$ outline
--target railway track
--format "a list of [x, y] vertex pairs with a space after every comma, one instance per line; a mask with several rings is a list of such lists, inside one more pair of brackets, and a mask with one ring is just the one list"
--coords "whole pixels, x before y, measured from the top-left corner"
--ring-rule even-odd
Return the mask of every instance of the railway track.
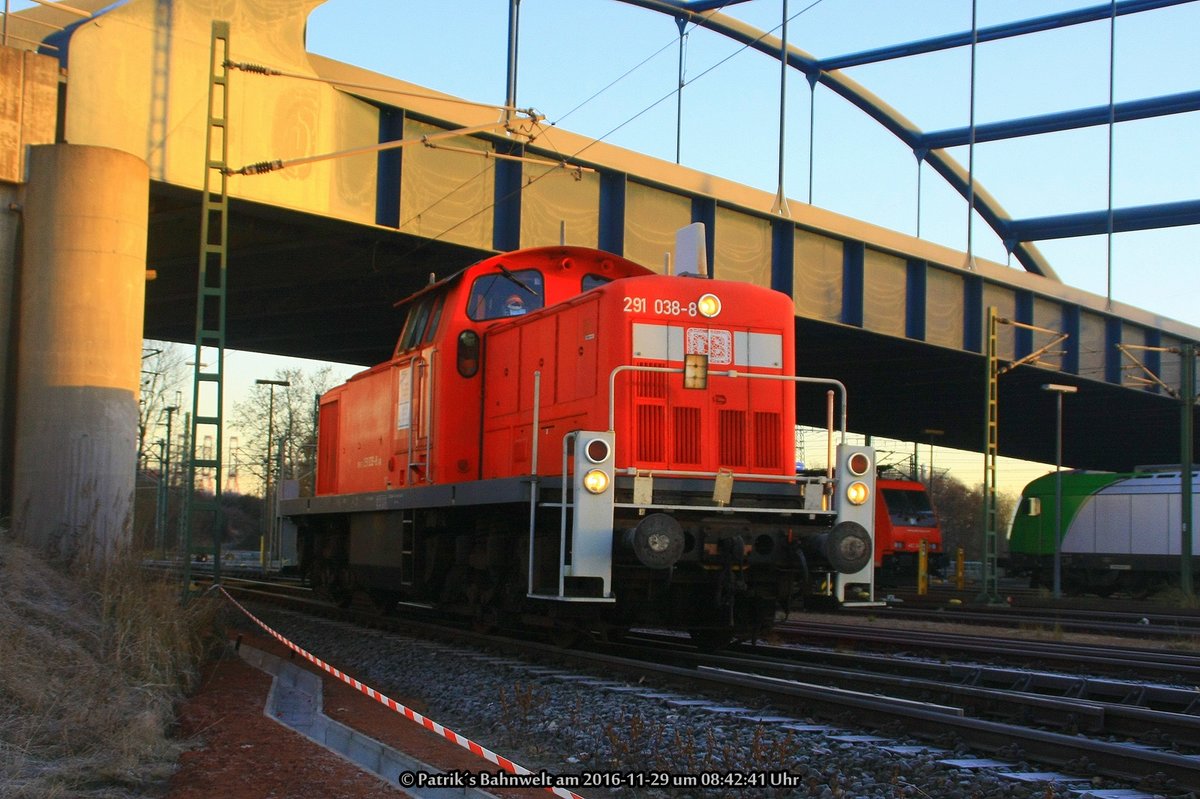
[[774, 632], [780, 640], [809, 643], [820, 642], [857, 653], [870, 651], [908, 657], [928, 657], [949, 651], [959, 657], [969, 655], [988, 662], [1017, 663], [1026, 668], [1052, 668], [1086, 674], [1130, 674], [1135, 663], [1139, 678], [1191, 684], [1200, 683], [1200, 652], [1116, 644], [1110, 637], [1101, 644], [1029, 637], [920, 629], [898, 626], [883, 619], [867, 626], [823, 621], [800, 620], [779, 625]]
[[[549, 644], [511, 639], [380, 616], [360, 610], [341, 611], [310, 599], [280, 598], [261, 586], [232, 589], [251, 601], [267, 601], [361, 624], [456, 640], [566, 667], [634, 681], [651, 679], [667, 688], [716, 694], [783, 719], [824, 718], [870, 730], [901, 731], [928, 746], [960, 743], [977, 752], [998, 753], [1063, 769], [1082, 779], [1099, 775], [1123, 782], [1150, 786], [1165, 794], [1200, 790], [1200, 721], [1194, 688], [1094, 676], [1093, 663], [1130, 664], [1130, 657], [1144, 658], [1175, 674], [1200, 677], [1200, 660], [1194, 656], [1130, 648], [1120, 652], [1091, 652], [1052, 641], [1022, 650], [981, 636], [973, 640], [947, 634], [917, 639], [910, 630], [902, 634], [911, 649], [926, 650], [926, 658], [844, 651], [846, 636], [866, 637], [862, 631], [824, 624], [826, 634], [844, 647], [740, 646], [721, 654], [700, 653], [682, 637], [638, 631], [618, 643], [568, 650]], [[1085, 663], [1083, 674], [951, 661], [945, 652], [985, 652], [988, 647], [1010, 660], [1033, 657]], [[800, 624], [810, 636], [815, 624]]]
[[[672, 643], [670, 636], [653, 637], [656, 646], [676, 650], [671, 661], [678, 665], [826, 689], [830, 688], [879, 697], [882, 701], [905, 700], [959, 717], [1079, 735], [1165, 744], [1189, 759], [1200, 753], [1200, 696], [1192, 686], [1183, 687], [1013, 667], [949, 662], [935, 659], [821, 649], [774, 646], [740, 646], [725, 654], [704, 654]], [[864, 706], [874, 708], [873, 700]]]
[[971, 604], [949, 605], [946, 600], [953, 595], [944, 593], [933, 599], [915, 596], [902, 598], [903, 604], [892, 604], [883, 609], [843, 609], [848, 616], [875, 616], [896, 620], [951, 624], [955, 623], [1001, 627], [1051, 632], [1071, 632], [1132, 638], [1154, 638], [1176, 640], [1183, 644], [1192, 643], [1200, 650], [1200, 612], [1170, 609], [1143, 603], [1132, 603], [1130, 608], [1113, 607], [1111, 603], [1102, 608], [1072, 607], [1047, 607], [1020, 603], [1027, 600], [1016, 599], [1012, 606], [995, 607]]

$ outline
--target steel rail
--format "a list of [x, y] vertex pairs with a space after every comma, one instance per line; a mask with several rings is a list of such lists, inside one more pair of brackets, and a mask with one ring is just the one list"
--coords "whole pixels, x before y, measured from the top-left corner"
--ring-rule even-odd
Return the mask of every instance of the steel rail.
[[[1150, 612], [1022, 608], [1018, 607], [995, 609], [983, 607], [976, 609], [917, 608], [889, 606], [887, 611], [874, 610], [873, 615], [891, 621], [915, 621], [945, 624], [954, 623], [1002, 628], [1021, 627], [1027, 625], [1053, 626], [1057, 630], [1142, 638], [1168, 638], [1193, 639], [1200, 651], [1200, 617], [1194, 616]], [[862, 617], [862, 612], [846, 609], [853, 615]]]
[[776, 627], [775, 632], [792, 637], [832, 640], [843, 642], [853, 641], [912, 652], [953, 648], [956, 652], [988, 655], [1026, 662], [1054, 662], [1126, 672], [1135, 664], [1143, 676], [1155, 675], [1161, 678], [1180, 677], [1200, 682], [1200, 656], [1183, 653], [1107, 645], [1092, 645], [1049, 641], [1045, 642], [999, 636], [967, 635], [894, 628], [886, 630], [849, 625], [813, 623], [802, 623], [798, 626]]

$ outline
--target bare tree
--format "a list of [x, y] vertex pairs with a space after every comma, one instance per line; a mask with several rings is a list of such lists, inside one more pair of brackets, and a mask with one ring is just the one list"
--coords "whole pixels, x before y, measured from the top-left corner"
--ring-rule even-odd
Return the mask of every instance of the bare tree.
[[[939, 472], [930, 493], [943, 531], [943, 550], [951, 556], [961, 546], [964, 550], [968, 560], [981, 559], [984, 546], [983, 513], [983, 485], [970, 487], [954, 477]], [[1002, 527], [997, 531], [1001, 553], [1006, 549], [1005, 526], [1011, 517], [1018, 498], [1008, 494], [1000, 494], [997, 498], [997, 516]]]
[[[159, 438], [166, 439], [167, 408], [173, 407], [178, 410], [181, 393], [188, 376], [187, 359], [191, 350], [187, 346], [166, 341], [144, 340], [143, 347], [139, 405], [138, 434], [138, 464], [140, 469], [156, 468], [160, 453], [152, 443]], [[174, 429], [182, 429], [181, 423]]]
[[[273, 380], [288, 383], [270, 385], [256, 384], [244, 400], [234, 404], [233, 421], [240, 435], [241, 465], [262, 484], [270, 464], [272, 479], [295, 479], [311, 481], [315, 466], [316, 416], [317, 399], [335, 383], [330, 366], [311, 372], [299, 369], [276, 370]], [[283, 448], [282, 470], [276, 461], [281, 444]], [[268, 450], [268, 435], [272, 438]]]

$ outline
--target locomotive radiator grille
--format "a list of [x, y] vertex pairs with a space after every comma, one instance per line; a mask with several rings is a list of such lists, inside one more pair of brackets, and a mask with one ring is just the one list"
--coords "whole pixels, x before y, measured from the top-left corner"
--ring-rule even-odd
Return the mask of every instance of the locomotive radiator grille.
[[768, 412], [755, 412], [753, 420], [754, 426], [754, 466], [763, 469], [776, 469], [780, 467], [778, 442], [782, 440], [782, 428], [780, 414]]
[[720, 410], [718, 417], [719, 453], [720, 465], [728, 467], [744, 467], [746, 463], [746, 412], [739, 410]]
[[685, 407], [675, 407], [673, 411], [673, 426], [672, 431], [674, 439], [673, 456], [676, 464], [700, 464], [702, 460], [701, 412], [699, 408]]
[[[636, 398], [660, 399], [664, 401], [667, 397], [668, 373], [637, 372], [634, 378], [634, 390]], [[637, 366], [664, 368], [669, 365], [663, 361], [638, 361]]]
[[665, 405], [639, 403], [636, 408], [637, 421], [636, 446], [637, 461], [644, 463], [662, 463], [665, 459], [666, 448], [665, 443]]
[[[667, 373], [638, 372], [634, 375], [633, 386], [635, 401], [635, 456], [638, 462], [644, 464], [664, 464], [667, 457], [667, 436], [666, 419], [668, 390]], [[637, 365], [662, 368], [668, 365], [662, 361], [639, 361]]]
[[[637, 372], [631, 382], [633, 393], [633, 438], [631, 450], [637, 465], [644, 468], [715, 469], [722, 468], [760, 472], [775, 472], [783, 466], [781, 442], [784, 438], [783, 416], [776, 410], [756, 410], [752, 408], [710, 408], [703, 404], [680, 404], [683, 399], [695, 401], [695, 397], [685, 391], [677, 397], [667, 373]], [[637, 360], [636, 366], [666, 368], [666, 363], [655, 360]]]

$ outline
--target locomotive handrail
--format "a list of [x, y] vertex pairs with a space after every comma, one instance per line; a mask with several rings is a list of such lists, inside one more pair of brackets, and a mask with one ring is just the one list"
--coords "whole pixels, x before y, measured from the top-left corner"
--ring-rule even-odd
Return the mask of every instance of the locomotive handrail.
[[[434, 375], [433, 362], [437, 352], [436, 348], [430, 348], [428, 352], [428, 361], [423, 354], [415, 354], [410, 362], [411, 375], [408, 388], [409, 418], [407, 467], [405, 475], [405, 484], [409, 486], [414, 469], [413, 457], [415, 440], [419, 434], [420, 423], [424, 422], [427, 429], [424, 450], [425, 483], [432, 483], [432, 451], [435, 420], [434, 416], [435, 404], [428, 399], [432, 394], [432, 386], [418, 380], [418, 374], [432, 382]], [[418, 385], [419, 381], [422, 389], [422, 396], [418, 395]], [[418, 406], [417, 399], [424, 400]]]
[[410, 373], [408, 387], [408, 415], [407, 462], [404, 474], [404, 485], [410, 484], [413, 472], [413, 465], [414, 439], [417, 417], [414, 401], [415, 392], [414, 387], [417, 381], [417, 365], [422, 357], [418, 354], [411, 359], [409, 367]]
[[405, 484], [411, 484], [412, 476], [414, 472], [414, 461], [413, 457], [415, 445], [415, 439], [418, 428], [418, 407], [416, 403], [416, 387], [418, 383], [418, 371], [424, 368], [424, 358], [419, 354], [415, 354], [410, 362], [410, 375], [408, 387], [408, 397], [409, 413], [407, 467], [405, 473]]
[[532, 457], [530, 483], [530, 506], [528, 558], [528, 582], [527, 593], [532, 595], [534, 586], [535, 556], [534, 548], [535, 542], [536, 513], [540, 490], [538, 473], [540, 413], [540, 398], [541, 370], [535, 370], [533, 374], [533, 420], [532, 443]]
[[[728, 370], [723, 372], [709, 371], [710, 376], [737, 378], [766, 379], [797, 383], [830, 385], [835, 386], [839, 395], [841, 410], [841, 443], [846, 444], [847, 424], [846, 386], [841, 382], [831, 378], [814, 378], [786, 375], [764, 374]], [[616, 378], [619, 373], [628, 371], [633, 372], [677, 374], [684, 374], [685, 368], [657, 367], [626, 364], [614, 368], [609, 374], [609, 400], [608, 431], [615, 432], [615, 392]]]
[[[561, 597], [565, 592], [565, 575], [564, 570], [566, 554], [566, 538], [568, 483], [568, 462], [571, 442], [577, 440], [581, 431], [573, 430], [566, 433], [563, 437], [563, 448], [561, 495], [560, 524], [559, 577], [558, 592]], [[575, 505], [573, 499], [571, 506]]]
[[433, 400], [435, 395], [433, 384], [436, 374], [434, 367], [437, 355], [437, 347], [431, 347], [424, 367], [427, 383], [425, 387], [428, 399], [426, 440], [425, 451], [425, 482], [429, 484], [433, 483], [433, 442], [438, 421], [436, 414], [437, 404]]

